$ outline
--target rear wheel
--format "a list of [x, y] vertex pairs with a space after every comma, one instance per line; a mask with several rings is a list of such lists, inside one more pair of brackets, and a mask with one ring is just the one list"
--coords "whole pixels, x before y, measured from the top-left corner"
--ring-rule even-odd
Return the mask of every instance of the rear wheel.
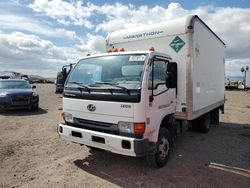
[[204, 115], [200, 117], [200, 122], [199, 131], [203, 133], [208, 133], [210, 129], [210, 122], [211, 116], [210, 118], [210, 113], [208, 113], [204, 114]]
[[211, 116], [210, 118], [210, 114], [209, 112], [205, 114], [193, 120], [192, 119], [191, 126], [191, 130], [194, 131], [200, 132], [203, 133], [208, 133], [210, 129], [210, 122]]
[[164, 166], [167, 162], [171, 151], [171, 137], [170, 133], [167, 128], [161, 127], [159, 133], [157, 145], [157, 149], [155, 154], [149, 155], [146, 158], [148, 165], [152, 167], [160, 168]]

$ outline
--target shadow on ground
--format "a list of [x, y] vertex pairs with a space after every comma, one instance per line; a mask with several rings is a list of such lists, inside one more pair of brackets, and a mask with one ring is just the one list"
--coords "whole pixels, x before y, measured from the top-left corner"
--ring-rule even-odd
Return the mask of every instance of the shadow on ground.
[[7, 116], [27, 116], [40, 115], [48, 113], [48, 109], [44, 109], [40, 108], [36, 111], [32, 111], [28, 109], [24, 109], [10, 110], [2, 112], [0, 112], [0, 115]]
[[175, 145], [169, 161], [167, 165], [160, 169], [155, 169], [148, 167], [144, 159], [145, 158], [138, 158], [128, 157], [103, 151], [103, 150], [90, 149], [90, 155], [83, 159], [74, 160], [74, 163], [78, 168], [98, 177], [106, 180], [121, 187], [185, 187], [189, 185], [188, 187], [206, 186], [211, 187], [220, 187], [237, 186], [242, 181], [242, 187], [248, 187], [250, 180], [243, 176], [208, 167], [210, 163], [217, 163], [225, 165], [250, 169], [250, 152], [249, 148], [250, 142], [250, 125], [235, 124], [222, 122], [219, 127], [212, 127], [208, 134], [204, 134], [188, 131], [181, 134], [175, 141]]

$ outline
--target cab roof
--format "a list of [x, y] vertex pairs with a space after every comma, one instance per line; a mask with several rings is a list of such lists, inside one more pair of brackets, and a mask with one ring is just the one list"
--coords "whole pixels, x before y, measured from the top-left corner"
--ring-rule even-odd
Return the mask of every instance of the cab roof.
[[112, 56], [127, 55], [136, 55], [145, 54], [150, 56], [154, 56], [155, 55], [160, 57], [164, 57], [170, 60], [173, 59], [167, 54], [156, 51], [152, 51], [146, 50], [148, 51], [128, 51], [118, 52], [102, 53], [100, 54], [87, 56], [81, 59], [95, 58], [94, 57]]

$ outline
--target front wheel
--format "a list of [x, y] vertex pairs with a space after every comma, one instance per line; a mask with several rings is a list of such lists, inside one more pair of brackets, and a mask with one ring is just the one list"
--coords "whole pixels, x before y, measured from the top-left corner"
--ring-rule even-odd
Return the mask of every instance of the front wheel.
[[157, 149], [155, 154], [149, 155], [146, 158], [148, 165], [152, 167], [160, 168], [164, 166], [167, 162], [171, 151], [171, 136], [169, 131], [165, 128], [161, 127], [159, 133], [157, 145]]
[[35, 104], [31, 106], [31, 110], [34, 111], [38, 111], [39, 107], [39, 105], [37, 104]]

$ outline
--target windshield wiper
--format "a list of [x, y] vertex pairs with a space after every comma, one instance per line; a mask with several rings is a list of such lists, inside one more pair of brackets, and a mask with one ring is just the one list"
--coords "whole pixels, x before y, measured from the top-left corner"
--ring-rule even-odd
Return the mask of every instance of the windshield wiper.
[[90, 88], [86, 85], [82, 83], [76, 82], [69, 82], [67, 83], [74, 84], [78, 85], [77, 89], [81, 90], [80, 91], [81, 93], [83, 89], [85, 89], [89, 92], [87, 93], [90, 93], [91, 88]]
[[108, 82], [95, 82], [95, 84], [106, 85], [108, 85], [116, 87], [127, 91], [128, 89], [126, 87], [120, 86], [116, 84]]
[[[120, 86], [114, 83], [106, 82], [95, 82], [95, 84], [99, 85], [97, 84], [104, 85], [109, 85], [114, 87], [119, 88], [126, 91], [129, 96], [130, 94], [130, 92], [126, 87]], [[109, 88], [109, 90], [111, 93], [112, 94], [113, 93], [111, 88]]]

